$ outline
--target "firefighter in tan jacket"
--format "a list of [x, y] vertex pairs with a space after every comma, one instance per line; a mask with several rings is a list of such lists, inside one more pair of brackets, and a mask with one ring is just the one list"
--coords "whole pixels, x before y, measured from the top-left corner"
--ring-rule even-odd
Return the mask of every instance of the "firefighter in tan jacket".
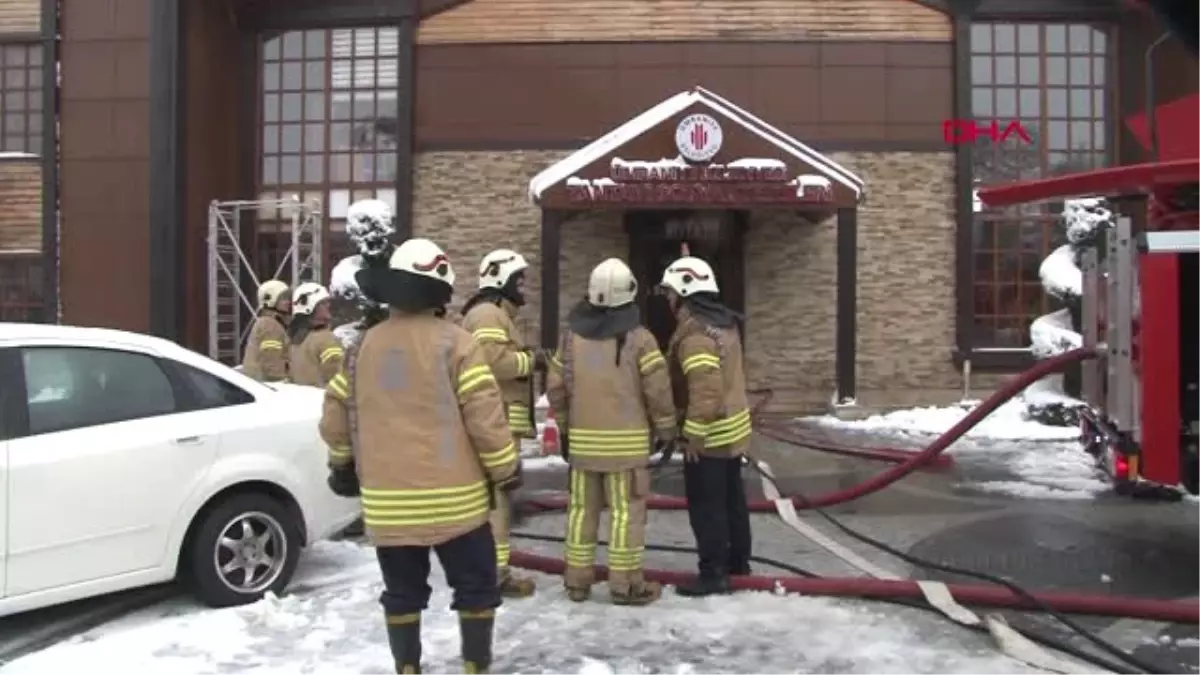
[[[526, 260], [519, 254], [509, 249], [499, 249], [488, 254], [481, 261], [479, 271], [479, 292], [468, 300], [462, 309], [461, 325], [480, 345], [494, 376], [499, 383], [506, 407], [508, 423], [514, 435], [513, 441], [519, 449], [522, 439], [535, 437], [532, 412], [533, 400], [533, 372], [545, 365], [542, 350], [527, 348], [514, 319], [524, 302]], [[502, 593], [509, 597], [525, 597], [534, 593], [535, 585], [531, 578], [514, 574], [509, 568], [510, 553], [508, 497], [499, 491], [495, 496], [496, 507], [491, 514], [492, 531], [495, 539], [499, 581]]]
[[608, 552], [610, 594], [615, 604], [646, 605], [657, 599], [662, 591], [657, 583], [644, 581], [642, 570], [650, 479], [648, 465], [652, 445], [669, 448], [676, 434], [676, 417], [665, 359], [651, 333], [641, 325], [636, 300], [637, 284], [626, 263], [614, 258], [602, 262], [591, 272], [587, 298], [572, 310], [557, 353], [550, 359], [547, 376], [547, 394], [563, 433], [559, 438], [563, 456], [570, 464], [565, 584], [570, 599], [579, 603], [590, 597], [599, 518], [606, 502], [610, 510], [610, 532]]
[[259, 307], [258, 316], [252, 326], [242, 365], [243, 373], [261, 382], [285, 381], [289, 376], [288, 363], [290, 343], [287, 332], [291, 301], [288, 284], [276, 279], [272, 279], [263, 283], [258, 289], [257, 296]]
[[430, 549], [436, 553], [454, 594], [451, 607], [459, 613], [463, 672], [486, 673], [491, 663], [494, 610], [501, 604], [493, 539], [488, 521], [492, 486], [511, 491], [521, 483], [519, 457], [506, 419], [500, 389], [478, 344], [462, 328], [438, 316], [451, 297], [455, 274], [439, 246], [426, 239], [410, 239], [396, 249], [386, 266], [359, 270], [357, 280], [390, 308], [389, 317], [372, 328], [348, 354], [343, 369], [327, 385], [320, 433], [330, 449], [330, 487], [341, 496], [361, 496], [366, 530], [376, 549], [384, 584], [382, 596], [389, 641], [397, 673], [421, 673], [420, 617], [429, 600]]
[[741, 316], [719, 303], [717, 280], [709, 264], [696, 257], [684, 257], [672, 263], [666, 270], [661, 283], [678, 323], [668, 349], [675, 403], [683, 414], [680, 443], [685, 455], [685, 486], [689, 517], [699, 553], [699, 575], [695, 583], [678, 586], [677, 591], [687, 597], [729, 592], [729, 576], [750, 574], [751, 537], [748, 506], [741, 472], [743, 457], [749, 445], [752, 429], [745, 382], [742, 348], [738, 326]]
[[314, 282], [305, 282], [296, 288], [292, 301], [292, 318], [288, 328], [291, 344], [289, 365], [290, 379], [293, 383], [310, 386], [324, 387], [340, 370], [344, 356], [344, 349], [329, 327], [332, 317], [330, 308], [331, 296], [326, 288]]

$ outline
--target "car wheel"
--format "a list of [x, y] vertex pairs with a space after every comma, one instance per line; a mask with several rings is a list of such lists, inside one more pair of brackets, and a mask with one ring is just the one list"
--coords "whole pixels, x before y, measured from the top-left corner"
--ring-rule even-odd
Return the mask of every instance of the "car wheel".
[[301, 537], [298, 523], [286, 507], [267, 495], [250, 493], [236, 495], [219, 504], [206, 515], [197, 528], [187, 550], [186, 568], [193, 593], [200, 601], [212, 607], [228, 607], [257, 601], [268, 592], [280, 593], [288, 584], [295, 570], [299, 558]]

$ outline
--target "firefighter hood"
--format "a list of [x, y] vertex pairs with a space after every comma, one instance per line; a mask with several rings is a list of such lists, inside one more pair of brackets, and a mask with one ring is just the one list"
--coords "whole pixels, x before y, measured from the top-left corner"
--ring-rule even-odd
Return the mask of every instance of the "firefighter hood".
[[414, 238], [406, 241], [394, 250], [385, 266], [366, 266], [354, 275], [359, 286], [374, 299], [404, 313], [417, 313], [431, 310], [442, 312], [452, 296], [455, 273], [446, 254], [438, 245], [428, 239]]

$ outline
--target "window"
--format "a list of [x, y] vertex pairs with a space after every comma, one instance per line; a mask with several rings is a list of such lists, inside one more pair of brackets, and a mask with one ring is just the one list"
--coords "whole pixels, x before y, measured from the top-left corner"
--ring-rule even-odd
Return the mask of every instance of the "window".
[[[397, 166], [396, 119], [397, 109], [398, 29], [392, 27], [291, 31], [264, 41], [260, 51], [261, 81], [259, 195], [261, 200], [279, 200], [298, 193], [307, 204], [319, 199], [327, 227], [324, 268], [329, 270], [338, 259], [354, 251], [342, 228], [349, 203], [364, 198], [378, 198], [395, 206], [395, 185]], [[289, 215], [273, 208], [259, 212], [255, 262], [261, 277], [273, 275], [291, 243]]]
[[[0, 321], [23, 322], [38, 322], [44, 320], [45, 309], [42, 294], [43, 280], [42, 253], [5, 252], [0, 250]], [[52, 321], [54, 317], [46, 317]]]
[[[1106, 166], [1110, 158], [1109, 104], [1111, 100], [1110, 65], [1110, 35], [1105, 27], [1087, 24], [997, 22], [973, 24], [971, 34], [972, 115], [981, 122], [995, 120], [1002, 126], [1017, 119], [1032, 137], [1031, 145], [1013, 136], [1000, 144], [983, 137], [976, 148], [973, 171], [976, 182], [987, 184], [1026, 180]], [[1029, 325], [1035, 318], [1056, 308], [1053, 300], [1043, 292], [1037, 272], [1043, 259], [1065, 240], [1058, 218], [1059, 204], [1034, 204], [976, 213], [974, 232], [974, 306], [973, 346], [1020, 349], [1029, 345]]]
[[175, 395], [169, 380], [154, 358], [142, 354], [97, 348], [53, 347], [25, 348], [22, 353], [28, 403], [30, 434], [40, 434], [169, 414], [176, 411]]
[[182, 364], [178, 364], [178, 369], [196, 400], [188, 408], [199, 410], [240, 405], [255, 402], [255, 397], [241, 388], [213, 375], [192, 367]]
[[0, 68], [2, 72], [0, 108], [0, 150], [7, 152], [23, 152], [40, 155], [42, 151], [43, 96], [42, 87], [42, 48], [39, 43], [24, 44], [9, 44], [0, 46]]

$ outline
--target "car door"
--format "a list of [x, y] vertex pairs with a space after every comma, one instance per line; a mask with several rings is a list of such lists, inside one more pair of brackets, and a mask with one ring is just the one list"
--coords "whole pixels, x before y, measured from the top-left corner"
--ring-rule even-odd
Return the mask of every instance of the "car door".
[[8, 462], [9, 440], [24, 425], [25, 399], [20, 357], [18, 350], [4, 347], [0, 347], [0, 390], [0, 599], [6, 596], [6, 581], [8, 545], [7, 537], [8, 527]]
[[20, 349], [26, 396], [27, 424], [22, 434], [9, 440], [7, 595], [13, 596], [160, 567], [164, 562], [167, 535], [181, 500], [212, 463], [219, 444], [204, 416], [187, 411], [180, 385], [168, 375], [157, 355], [125, 345], [87, 344], [25, 346]]

